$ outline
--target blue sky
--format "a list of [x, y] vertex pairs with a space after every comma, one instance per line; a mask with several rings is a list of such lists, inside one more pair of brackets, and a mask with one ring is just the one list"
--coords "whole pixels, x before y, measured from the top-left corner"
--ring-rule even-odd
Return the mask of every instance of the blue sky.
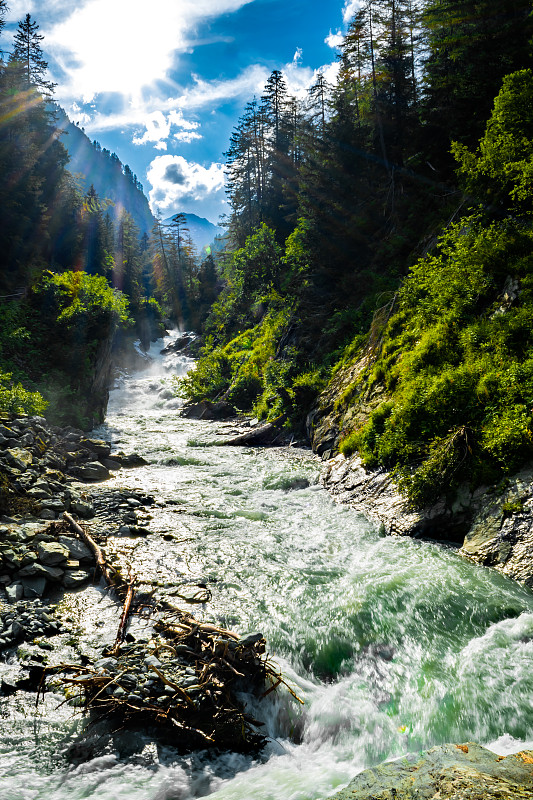
[[52, 78], [57, 82], [56, 99], [89, 136], [118, 154], [123, 163], [128, 163], [143, 184], [154, 211], [160, 210], [164, 218], [180, 211], [195, 213], [215, 221], [227, 210], [223, 185], [223, 152], [227, 149], [230, 134], [248, 101], [260, 94], [272, 69], [282, 69], [291, 93], [303, 96], [320, 69], [332, 81], [336, 72], [336, 43], [359, 0], [307, 0], [77, 0], [10, 0], [4, 46], [7, 50], [18, 21], [28, 13], [38, 22]]

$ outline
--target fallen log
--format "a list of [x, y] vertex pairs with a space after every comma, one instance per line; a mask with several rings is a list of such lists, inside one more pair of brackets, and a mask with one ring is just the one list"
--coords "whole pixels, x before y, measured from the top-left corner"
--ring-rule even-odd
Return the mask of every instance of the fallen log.
[[82, 539], [92, 552], [95, 558], [98, 567], [107, 584], [111, 587], [119, 588], [120, 585], [125, 585], [125, 583], [116, 569], [108, 565], [101, 549], [92, 537], [74, 519], [66, 510], [63, 514], [63, 518]]

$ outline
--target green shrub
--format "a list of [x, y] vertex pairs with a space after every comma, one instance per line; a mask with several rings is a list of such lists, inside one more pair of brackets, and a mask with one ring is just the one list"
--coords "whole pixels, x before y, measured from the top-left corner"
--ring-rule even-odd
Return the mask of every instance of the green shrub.
[[13, 382], [11, 373], [0, 373], [0, 411], [6, 413], [11, 413], [33, 415], [35, 414], [40, 415], [44, 412], [48, 404], [39, 392], [34, 392], [26, 390], [20, 382]]

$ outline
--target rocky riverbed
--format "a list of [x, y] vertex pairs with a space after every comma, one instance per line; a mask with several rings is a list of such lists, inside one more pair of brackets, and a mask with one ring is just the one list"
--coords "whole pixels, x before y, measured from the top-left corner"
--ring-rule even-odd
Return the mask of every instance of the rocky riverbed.
[[[107, 548], [109, 538], [129, 540], [149, 535], [150, 508], [157, 500], [147, 493], [106, 487], [103, 482], [116, 469], [147, 463], [137, 455], [113, 451], [107, 441], [87, 437], [81, 430], [51, 428], [42, 417], [4, 419], [0, 432], [3, 516], [0, 520], [0, 580], [4, 603], [0, 605], [0, 653], [11, 666], [0, 684], [0, 695], [8, 696], [20, 690], [63, 689], [74, 704], [83, 706], [95, 723], [119, 722], [125, 728], [148, 730], [171, 739], [173, 746], [188, 749], [212, 746], [249, 751], [260, 748], [266, 739], [257, 731], [261, 724], [247, 715], [235, 691], [265, 690], [282, 679], [264, 657], [265, 641], [260, 632], [239, 636], [215, 626], [203, 624], [156, 593], [158, 587], [145, 584], [134, 576], [135, 564], [129, 563], [127, 577], [114, 547]], [[74, 618], [64, 615], [63, 596], [103, 577], [124, 607], [115, 644], [90, 655], [82, 652]], [[127, 632], [130, 616], [142, 614], [149, 623], [136, 636]], [[69, 663], [62, 663], [56, 653], [68, 637], [74, 646]], [[180, 595], [185, 602], [205, 602], [211, 593], [202, 586], [192, 598]], [[90, 520], [90, 533], [81, 524]]]

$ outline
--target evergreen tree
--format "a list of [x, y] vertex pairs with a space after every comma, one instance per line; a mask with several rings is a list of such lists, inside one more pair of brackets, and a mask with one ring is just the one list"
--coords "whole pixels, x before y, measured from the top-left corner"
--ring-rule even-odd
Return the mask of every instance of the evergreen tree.
[[530, 0], [428, 0], [422, 18], [428, 50], [425, 66], [422, 112], [425, 123], [422, 144], [432, 165], [441, 170], [442, 177], [451, 177], [454, 166], [450, 153], [450, 144], [453, 139], [473, 148], [482, 134], [495, 97], [500, 88], [504, 75], [530, 66], [533, 20]]
[[22, 81], [26, 88], [35, 87], [44, 95], [49, 96], [53, 93], [56, 84], [46, 79], [46, 74], [48, 67], [48, 62], [44, 59], [41, 44], [44, 37], [38, 33], [39, 27], [37, 23], [31, 19], [29, 12], [24, 19], [19, 22], [18, 29], [14, 39], [13, 50], [10, 57], [10, 61], [17, 66], [21, 73]]

